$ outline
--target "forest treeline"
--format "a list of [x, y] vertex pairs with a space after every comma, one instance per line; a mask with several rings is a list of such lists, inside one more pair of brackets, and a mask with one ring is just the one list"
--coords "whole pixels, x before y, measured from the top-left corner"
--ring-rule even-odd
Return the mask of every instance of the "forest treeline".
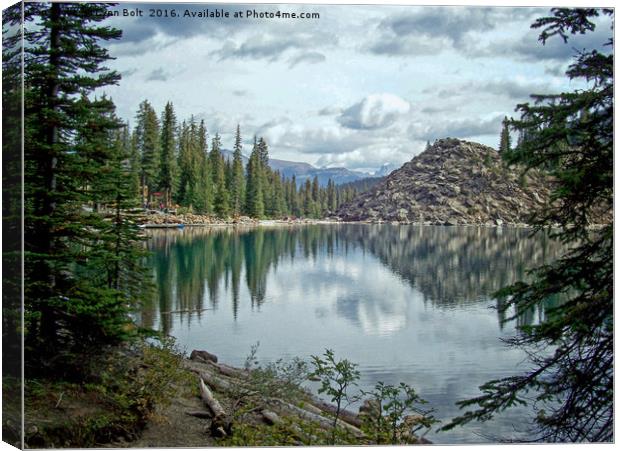
[[149, 101], [144, 100], [139, 106], [136, 116], [136, 126], [131, 132], [129, 125], [125, 125], [121, 134], [126, 153], [131, 156], [129, 161], [132, 177], [133, 195], [144, 207], [161, 208], [181, 207], [198, 214], [215, 215], [222, 218], [245, 215], [257, 218], [279, 218], [287, 216], [319, 218], [333, 214], [342, 203], [350, 201], [357, 191], [352, 187], [339, 188], [330, 178], [326, 187], [320, 186], [318, 178], [306, 179], [299, 187], [295, 176], [288, 178], [269, 167], [269, 147], [264, 138], [255, 136], [248, 162], [244, 164], [242, 130], [237, 126], [234, 140], [232, 158], [227, 158], [222, 152], [221, 136], [217, 132], [210, 140], [204, 120], [198, 122], [193, 115], [187, 120], [178, 123], [172, 102], [168, 102], [159, 118]]

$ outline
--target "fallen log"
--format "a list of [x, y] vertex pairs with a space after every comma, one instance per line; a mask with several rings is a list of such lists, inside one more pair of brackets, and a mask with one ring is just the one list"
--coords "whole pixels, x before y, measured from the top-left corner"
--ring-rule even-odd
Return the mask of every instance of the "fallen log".
[[[339, 413], [339, 419], [358, 428], [362, 427], [362, 421], [359, 416], [351, 411], [343, 409]], [[314, 396], [311, 395], [309, 403], [316, 407], [322, 411], [330, 414], [335, 416], [337, 408], [334, 406]]]
[[231, 377], [235, 378], [248, 379], [250, 374], [245, 370], [238, 369], [224, 364], [211, 361], [207, 361], [208, 364], [218, 370], [222, 374]]
[[[301, 418], [310, 421], [318, 423], [322, 428], [331, 429], [333, 426], [333, 421], [307, 409], [303, 409], [292, 404], [278, 399], [272, 400], [279, 404], [285, 409], [291, 412]], [[364, 433], [356, 427], [340, 420], [338, 420], [337, 425], [351, 432], [355, 437], [360, 438], [364, 437]]]
[[[203, 368], [189, 366], [190, 369], [195, 372], [211, 387], [217, 391], [231, 392], [245, 390], [247, 396], [259, 394], [257, 391], [245, 385], [246, 379], [234, 380], [236, 377], [223, 374], [225, 373], [215, 374], [214, 372], [219, 370], [220, 366], [227, 367], [224, 365], [211, 363], [207, 361]], [[332, 423], [331, 420], [322, 416], [323, 412], [334, 416], [337, 408], [315, 397], [311, 397], [310, 401], [306, 401], [304, 407], [307, 412], [315, 416], [311, 421], [322, 420], [325, 427], [331, 428]], [[339, 416], [338, 425], [357, 435], [364, 435], [359, 429], [362, 423], [361, 419], [353, 413], [346, 410], [342, 410]], [[273, 398], [269, 399], [281, 405], [288, 403], [280, 399]], [[236, 374], [240, 373], [247, 377], [247, 373], [234, 369]]]
[[199, 373], [206, 383], [211, 386], [217, 391], [221, 391], [230, 392], [237, 390], [239, 390], [240, 386], [236, 381], [227, 379], [220, 377], [208, 372], [202, 371]]
[[232, 430], [230, 416], [226, 414], [225, 410], [222, 407], [218, 400], [214, 397], [212, 393], [205, 383], [202, 378], [199, 378], [199, 386], [202, 400], [213, 413], [213, 416], [210, 429], [212, 434], [216, 436], [223, 437], [230, 434]]
[[212, 418], [213, 416], [211, 412], [205, 411], [186, 411], [185, 414], [191, 416], [197, 417], [198, 418], [205, 419]]

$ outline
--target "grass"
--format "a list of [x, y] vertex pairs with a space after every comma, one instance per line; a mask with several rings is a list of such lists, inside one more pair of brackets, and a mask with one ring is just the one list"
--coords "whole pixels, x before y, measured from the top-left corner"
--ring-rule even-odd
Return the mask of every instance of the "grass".
[[126, 347], [107, 350], [92, 363], [88, 372], [80, 383], [57, 380], [36, 379], [25, 380], [25, 412], [26, 446], [39, 448], [58, 447], [93, 447], [121, 438], [128, 440], [135, 438], [158, 407], [165, 405], [177, 391], [177, 387], [190, 387], [191, 374], [181, 367], [182, 356], [175, 351], [172, 342], [167, 341], [154, 345], [143, 341]]

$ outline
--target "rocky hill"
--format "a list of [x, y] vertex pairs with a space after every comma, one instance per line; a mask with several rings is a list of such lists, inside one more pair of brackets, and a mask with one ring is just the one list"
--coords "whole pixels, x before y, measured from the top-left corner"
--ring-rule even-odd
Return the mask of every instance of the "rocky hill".
[[448, 138], [436, 141], [434, 145], [402, 166], [372, 188], [356, 197], [353, 201], [342, 206], [338, 212], [340, 219], [348, 221], [370, 221], [374, 222], [393, 221], [401, 222], [454, 225], [461, 224], [481, 224], [494, 225], [527, 223], [529, 215], [536, 209], [542, 207], [549, 194], [549, 180], [539, 173], [533, 171], [522, 177], [518, 169], [506, 167], [495, 149], [477, 143]]

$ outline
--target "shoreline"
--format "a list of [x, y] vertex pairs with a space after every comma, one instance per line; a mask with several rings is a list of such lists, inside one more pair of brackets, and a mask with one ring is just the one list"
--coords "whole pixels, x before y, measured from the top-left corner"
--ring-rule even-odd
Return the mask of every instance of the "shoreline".
[[[337, 407], [333, 404], [323, 400], [308, 389], [284, 379], [278, 371], [268, 367], [244, 368], [236, 367], [220, 362], [217, 356], [203, 350], [193, 350], [189, 356], [183, 358], [182, 366], [196, 376], [201, 400], [211, 420], [207, 427], [215, 438], [228, 440], [233, 438], [247, 427], [266, 427], [265, 434], [285, 425], [289, 428], [287, 432], [297, 445], [312, 445], [314, 441], [323, 435], [327, 436], [332, 433], [334, 427], [348, 439], [344, 444], [353, 445], [367, 445], [374, 444], [368, 426], [376, 421], [372, 415], [379, 415], [380, 410], [368, 398], [357, 413], [345, 408], [341, 409], [336, 417]], [[400, 444], [431, 444], [432, 442], [407, 430], [407, 425], [414, 425], [421, 421], [422, 417], [415, 415], [406, 415], [401, 419], [404, 420]], [[239, 415], [237, 410], [240, 398], [251, 407], [247, 415]], [[205, 410], [184, 413], [187, 415], [205, 419]], [[225, 445], [235, 445], [234, 441]]]
[[234, 218], [223, 219], [207, 215], [196, 215], [192, 214], [170, 215], [162, 213], [144, 215], [132, 215], [140, 228], [147, 229], [163, 228], [208, 227], [242, 226], [251, 227], [267, 227], [309, 225], [359, 224], [379, 224], [425, 226], [441, 226], [452, 227], [456, 226], [493, 228], [498, 227], [525, 228], [533, 228], [533, 226], [525, 223], [509, 223], [498, 220], [494, 222], [474, 222], [442, 221], [425, 221], [421, 222], [409, 221], [363, 220], [356, 221], [352, 220], [343, 220], [339, 218], [324, 218], [320, 219], [302, 218], [258, 219], [245, 216]]
[[[323, 400], [302, 385], [302, 381], [313, 380], [309, 368], [294, 376], [290, 372], [298, 363], [294, 361], [247, 368], [238, 368], [219, 362], [216, 356], [206, 351], [195, 350], [188, 356], [173, 348], [148, 345], [139, 351], [131, 346], [118, 348], [102, 358], [109, 376], [100, 381], [90, 380], [88, 384], [58, 380], [27, 380], [25, 448], [114, 448], [250, 446], [308, 446], [388, 444], [384, 429], [374, 429], [381, 408], [372, 397], [356, 412], [343, 408], [338, 411], [336, 406]], [[398, 426], [397, 444], [431, 444], [423, 435], [417, 435], [416, 428], [425, 428], [425, 418], [413, 412], [401, 417], [402, 425]], [[5, 434], [14, 426], [5, 420], [3, 424]], [[19, 443], [19, 434], [16, 428], [13, 442]]]

